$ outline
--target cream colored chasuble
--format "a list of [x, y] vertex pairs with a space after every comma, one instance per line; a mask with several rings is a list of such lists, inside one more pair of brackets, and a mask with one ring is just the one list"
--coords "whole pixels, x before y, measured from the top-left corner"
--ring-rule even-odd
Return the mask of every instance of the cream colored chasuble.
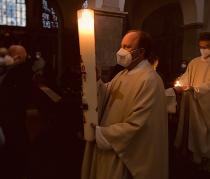
[[95, 143], [87, 143], [84, 158], [82, 172], [82, 179], [119, 179], [124, 178], [127, 170], [131, 174], [133, 179], [168, 179], [168, 128], [166, 106], [164, 90], [162, 81], [156, 72], [152, 68], [148, 61], [144, 60], [141, 64], [141, 68], [136, 68], [129, 72], [125, 70], [121, 72], [111, 81], [106, 89], [104, 100], [100, 109], [103, 109], [100, 121], [101, 130], [103, 134], [112, 147], [111, 150], [100, 150]]

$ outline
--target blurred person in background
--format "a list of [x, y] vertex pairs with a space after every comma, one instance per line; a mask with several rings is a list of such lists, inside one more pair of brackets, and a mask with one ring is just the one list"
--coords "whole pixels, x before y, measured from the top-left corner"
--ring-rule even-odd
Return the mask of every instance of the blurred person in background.
[[11, 68], [9, 68], [0, 86], [0, 112], [2, 128], [5, 135], [4, 157], [2, 161], [4, 165], [4, 169], [0, 175], [5, 175], [0, 178], [6, 179], [22, 179], [25, 174], [26, 167], [27, 163], [27, 152], [28, 142], [25, 123], [25, 116], [27, 104], [31, 89], [32, 72], [30, 64], [27, 60], [27, 53], [24, 47], [20, 45], [11, 45], [8, 50], [8, 54], [15, 60]]

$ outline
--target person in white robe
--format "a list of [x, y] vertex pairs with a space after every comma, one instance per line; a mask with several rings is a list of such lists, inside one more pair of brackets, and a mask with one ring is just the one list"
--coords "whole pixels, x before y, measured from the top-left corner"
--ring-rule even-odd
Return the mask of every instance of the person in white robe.
[[42, 58], [42, 53], [40, 52], [36, 52], [36, 59], [33, 64], [32, 67], [33, 72], [37, 75], [38, 75], [42, 76], [44, 72], [44, 68], [46, 64], [46, 63], [43, 57]]
[[99, 125], [95, 127], [96, 141], [92, 142], [87, 142], [84, 157], [82, 169], [82, 179], [168, 179], [168, 127], [166, 105], [164, 88], [162, 80], [150, 64], [147, 59], [150, 54], [151, 43], [151, 39], [149, 35], [142, 31], [130, 31], [123, 37], [121, 44], [121, 48], [117, 53], [117, 62], [126, 68], [117, 74], [106, 86], [101, 88], [105, 90], [100, 97], [101, 101], [98, 108], [99, 112]]
[[[166, 98], [167, 110], [168, 114], [175, 114], [176, 112], [176, 107], [177, 105], [176, 98], [174, 98], [175, 95], [173, 94], [175, 94], [173, 90], [169, 89], [166, 89], [165, 92]], [[159, 57], [153, 54], [152, 54], [148, 60], [152, 66], [155, 71], [156, 71], [159, 64]]]
[[193, 158], [194, 162], [198, 163], [202, 163], [202, 159], [210, 159], [210, 32], [204, 32], [200, 34], [199, 42], [198, 42], [201, 54], [201, 56], [194, 59], [190, 62], [187, 68], [185, 73], [179, 78], [179, 86], [174, 87], [176, 93], [182, 93], [182, 100], [180, 106], [180, 114], [177, 133], [176, 137], [175, 144], [179, 149], [184, 147], [188, 150], [193, 153]]

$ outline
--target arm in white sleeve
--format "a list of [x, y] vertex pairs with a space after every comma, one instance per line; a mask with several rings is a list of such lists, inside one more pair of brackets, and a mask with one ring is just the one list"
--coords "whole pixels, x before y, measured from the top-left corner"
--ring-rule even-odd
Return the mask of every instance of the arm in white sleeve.
[[198, 86], [195, 86], [193, 87], [194, 91], [194, 96], [196, 97], [204, 95], [210, 92], [210, 82], [205, 82], [207, 83], [202, 83], [202, 84]]
[[101, 127], [100, 126], [96, 126], [96, 141], [98, 148], [105, 150], [107, 150], [112, 149], [111, 145], [104, 136], [101, 130]]
[[165, 90], [166, 99], [167, 105], [167, 112], [170, 113], [176, 113], [176, 107], [177, 105], [176, 96], [175, 92], [173, 88], [169, 88]]

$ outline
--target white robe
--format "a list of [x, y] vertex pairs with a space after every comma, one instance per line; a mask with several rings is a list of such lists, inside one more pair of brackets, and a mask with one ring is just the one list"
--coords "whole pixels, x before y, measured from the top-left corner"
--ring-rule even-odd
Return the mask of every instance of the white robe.
[[[206, 60], [201, 59], [200, 57], [194, 59], [190, 62], [186, 71], [180, 78], [180, 83], [183, 85], [188, 85], [193, 87], [193, 90], [185, 92], [182, 99], [181, 104], [180, 116], [177, 133], [175, 146], [179, 147], [182, 145], [184, 136], [187, 130], [188, 141], [187, 144], [188, 149], [195, 155], [196, 162], [200, 162], [203, 157], [210, 159], [210, 59]], [[186, 129], [186, 123], [188, 124]]]
[[99, 148], [94, 142], [90, 143], [87, 143], [84, 158], [82, 170], [82, 179], [120, 179], [124, 177], [128, 170], [133, 179], [168, 179], [168, 128], [166, 106], [164, 90], [162, 81], [156, 72], [152, 68], [148, 61], [144, 61], [140, 64], [141, 68], [136, 68], [129, 72], [125, 70], [119, 73], [111, 82], [106, 89], [104, 100], [102, 102], [102, 106], [98, 108], [103, 110], [101, 112], [100, 124], [101, 132], [111, 146], [111, 149], [104, 150]]

